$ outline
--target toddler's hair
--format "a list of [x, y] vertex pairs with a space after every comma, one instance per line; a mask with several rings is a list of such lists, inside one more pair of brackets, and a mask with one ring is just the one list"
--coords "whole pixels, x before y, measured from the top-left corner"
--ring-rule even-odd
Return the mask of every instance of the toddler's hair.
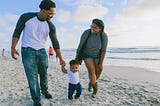
[[70, 66], [78, 64], [79, 66], [79, 62], [76, 60], [72, 60], [69, 62]]

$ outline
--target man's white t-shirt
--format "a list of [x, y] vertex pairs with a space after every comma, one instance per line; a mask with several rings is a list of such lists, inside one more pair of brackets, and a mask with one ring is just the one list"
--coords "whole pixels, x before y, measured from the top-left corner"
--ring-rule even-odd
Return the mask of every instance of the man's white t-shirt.
[[31, 47], [37, 50], [42, 49], [40, 48], [45, 48], [47, 39], [48, 38], [49, 28], [49, 27], [46, 21], [39, 21], [37, 17], [34, 17], [32, 18], [25, 23], [25, 27], [23, 31], [22, 42], [22, 47]]

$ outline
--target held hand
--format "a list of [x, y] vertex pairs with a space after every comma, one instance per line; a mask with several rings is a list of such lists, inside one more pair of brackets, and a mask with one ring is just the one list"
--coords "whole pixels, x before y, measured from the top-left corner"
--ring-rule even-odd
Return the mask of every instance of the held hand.
[[13, 59], [17, 60], [18, 58], [18, 54], [16, 53], [18, 53], [15, 48], [12, 48], [11, 51], [11, 55]]
[[64, 60], [60, 60], [60, 64], [63, 68], [65, 65], [65, 61]]
[[61, 66], [61, 69], [63, 73], [67, 73], [67, 69], [66, 71], [65, 66]]

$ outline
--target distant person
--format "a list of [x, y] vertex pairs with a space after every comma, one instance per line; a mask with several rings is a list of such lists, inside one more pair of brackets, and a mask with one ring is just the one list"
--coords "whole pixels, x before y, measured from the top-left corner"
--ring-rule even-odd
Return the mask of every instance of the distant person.
[[[18, 21], [12, 37], [11, 54], [13, 59], [17, 59], [16, 54], [17, 54], [16, 47], [17, 44], [19, 40], [20, 36], [23, 30], [22, 43], [21, 47], [22, 60], [27, 78], [29, 86], [32, 99], [34, 102], [34, 106], [41, 106], [40, 99], [41, 93], [40, 95], [40, 90], [41, 88], [41, 92], [45, 97], [46, 98], [51, 100], [52, 96], [48, 91], [48, 81], [47, 74], [48, 62], [48, 58], [47, 53], [45, 49], [48, 36], [50, 37], [53, 47], [60, 60], [60, 65], [65, 66], [65, 62], [62, 57], [61, 54], [59, 43], [56, 36], [56, 29], [54, 25], [51, 21], [51, 17], [52, 19], [55, 14], [55, 11], [56, 5], [53, 1], [49, 0], [42, 0], [39, 6], [40, 10], [40, 12], [31, 13], [31, 12], [21, 15]], [[37, 80], [40, 79], [40, 81]]]
[[79, 71], [78, 73], [79, 69], [79, 64], [76, 60], [72, 60], [68, 63], [70, 64], [70, 68], [66, 70], [64, 66], [61, 67], [61, 68], [63, 72], [68, 74], [69, 80], [68, 88], [69, 86], [68, 91], [68, 99], [72, 99], [71, 100], [73, 99], [73, 95], [76, 90], [76, 93], [74, 97], [75, 99], [79, 99], [80, 96], [82, 91], [82, 87], [79, 80]]
[[6, 60], [6, 52], [4, 48], [2, 50], [2, 59]]
[[85, 65], [87, 68], [89, 76], [89, 84], [88, 90], [91, 91], [92, 91], [92, 87], [93, 89], [92, 97], [94, 98], [97, 96], [98, 90], [98, 86], [97, 81], [99, 78], [103, 69], [103, 62], [105, 57], [106, 51], [108, 40], [106, 33], [104, 31], [104, 24], [102, 20], [98, 19], [93, 19], [92, 21], [91, 28], [84, 31], [81, 37], [79, 45], [76, 52], [76, 57], [79, 57], [80, 53], [81, 54], [84, 61]]
[[54, 52], [52, 47], [50, 45], [49, 50], [49, 58], [53, 63], [53, 58]]

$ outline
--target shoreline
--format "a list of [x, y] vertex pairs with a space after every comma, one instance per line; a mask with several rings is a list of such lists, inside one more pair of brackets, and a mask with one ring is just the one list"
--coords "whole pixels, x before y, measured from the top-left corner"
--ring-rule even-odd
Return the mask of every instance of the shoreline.
[[160, 80], [159, 75], [160, 77], [160, 72], [153, 71], [149, 69], [137, 67], [128, 66], [124, 66], [110, 65], [104, 65], [104, 70], [105, 68], [107, 72], [105, 73], [108, 73], [111, 78], [115, 78], [116, 77], [129, 80], [137, 82], [146, 82], [158, 85], [160, 85]]

